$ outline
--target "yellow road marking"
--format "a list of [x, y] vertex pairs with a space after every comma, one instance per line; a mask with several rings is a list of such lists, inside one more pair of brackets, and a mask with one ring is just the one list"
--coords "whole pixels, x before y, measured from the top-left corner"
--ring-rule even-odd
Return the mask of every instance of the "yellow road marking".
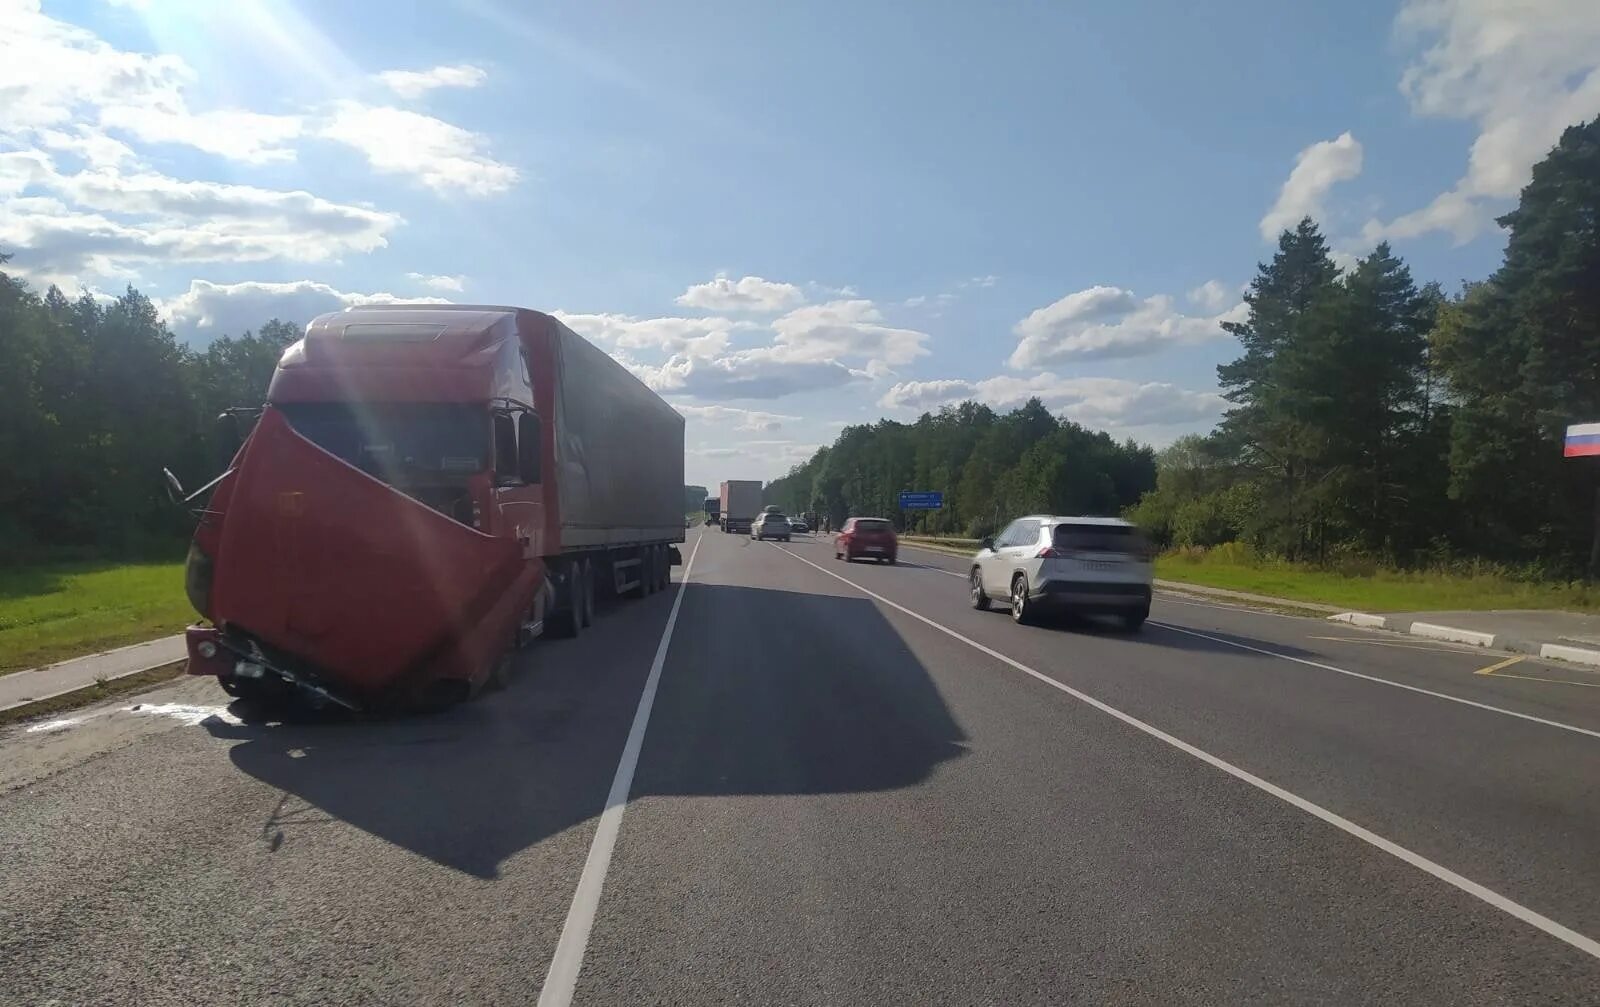
[[1530, 676], [1503, 673], [1493, 676], [1502, 679], [1519, 679], [1554, 684], [1561, 684], [1582, 687], [1600, 688], [1600, 683], [1561, 680]]
[[[1480, 675], [1490, 675], [1495, 673], [1500, 670], [1511, 666], [1520, 663], [1525, 660], [1525, 656], [1515, 656], [1478, 670], [1473, 674]], [[1505, 676], [1508, 677], [1526, 677], [1524, 676]]]
[[1392, 647], [1400, 649], [1421, 650], [1437, 652], [1460, 654], [1465, 652], [1461, 650], [1450, 648], [1390, 641], [1364, 639], [1360, 638], [1331, 636], [1321, 636], [1311, 635], [1308, 639]]

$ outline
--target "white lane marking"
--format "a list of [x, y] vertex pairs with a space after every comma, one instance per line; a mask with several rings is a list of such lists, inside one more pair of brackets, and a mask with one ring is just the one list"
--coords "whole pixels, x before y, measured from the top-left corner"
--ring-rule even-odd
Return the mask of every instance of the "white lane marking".
[[704, 534], [696, 539], [650, 669], [614, 778], [538, 1001], [539, 1007], [566, 1007], [571, 1003], [629, 794], [665, 660], [698, 549]]
[[1600, 731], [1593, 730], [1524, 713], [1452, 695], [1297, 657], [1277, 651], [1256, 647], [1208, 634], [1160, 622], [1147, 622], [1148, 625], [1255, 653], [1277, 658], [1371, 682], [1388, 686], [1567, 731], [1600, 739]]
[[951, 571], [936, 567], [917, 563], [903, 563], [902, 565], [917, 569], [929, 571], [964, 580], [967, 580], [967, 575], [957, 572]]
[[1055, 679], [835, 573], [788, 550], [780, 550], [888, 606], [1110, 716], [1351, 835], [1392, 856], [1593, 957], [1600, 960], [1600, 943], [1343, 817]]

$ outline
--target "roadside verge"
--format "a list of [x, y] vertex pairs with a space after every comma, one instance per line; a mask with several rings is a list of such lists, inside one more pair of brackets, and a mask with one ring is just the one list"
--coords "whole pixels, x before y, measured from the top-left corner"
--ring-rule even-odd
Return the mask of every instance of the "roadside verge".
[[50, 702], [85, 690], [104, 689], [111, 685], [186, 660], [185, 636], [179, 634], [0, 676], [0, 715]]
[[1555, 611], [1501, 611], [1377, 614], [1351, 611], [1332, 614], [1328, 619], [1363, 628], [1378, 629], [1430, 639], [1528, 655], [1600, 668], [1600, 636], [1595, 633], [1594, 617]]

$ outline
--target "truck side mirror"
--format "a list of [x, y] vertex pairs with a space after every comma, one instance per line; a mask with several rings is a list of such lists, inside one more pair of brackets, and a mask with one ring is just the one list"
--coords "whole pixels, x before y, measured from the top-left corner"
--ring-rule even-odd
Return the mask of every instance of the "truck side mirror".
[[175, 505], [182, 505], [187, 495], [179, 479], [167, 468], [162, 469], [167, 494], [171, 503]]
[[518, 479], [517, 465], [518, 455], [515, 422], [510, 414], [496, 413], [492, 416], [493, 428], [494, 470], [497, 484]]
[[521, 481], [528, 484], [537, 484], [541, 482], [541, 423], [538, 415], [530, 412], [519, 413], [517, 424], [517, 468]]
[[242, 437], [238, 418], [233, 412], [224, 412], [216, 417], [218, 468], [227, 468], [238, 453], [242, 443]]

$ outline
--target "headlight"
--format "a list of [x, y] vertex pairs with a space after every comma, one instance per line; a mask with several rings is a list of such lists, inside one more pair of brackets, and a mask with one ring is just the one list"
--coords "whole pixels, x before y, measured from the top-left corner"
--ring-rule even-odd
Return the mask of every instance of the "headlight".
[[197, 644], [196, 649], [201, 657], [208, 660], [215, 657], [218, 649], [215, 643], [209, 640], [204, 640]]
[[211, 619], [211, 594], [213, 574], [213, 564], [211, 559], [197, 544], [191, 543], [186, 561], [185, 576], [185, 590], [189, 601], [196, 611], [204, 618]]

